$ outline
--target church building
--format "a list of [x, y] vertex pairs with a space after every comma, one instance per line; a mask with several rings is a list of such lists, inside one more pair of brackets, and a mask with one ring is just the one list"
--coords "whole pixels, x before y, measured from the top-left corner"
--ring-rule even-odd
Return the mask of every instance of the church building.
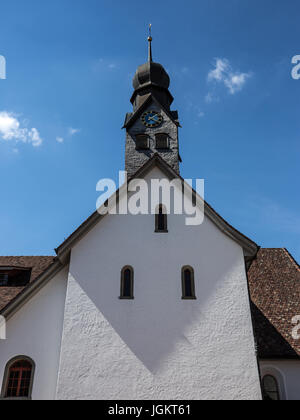
[[[64, 400], [200, 400], [204, 399], [223, 400], [300, 399], [300, 338], [295, 337], [293, 320], [300, 312], [300, 267], [286, 249], [263, 249], [228, 223], [180, 177], [181, 161], [178, 136], [180, 125], [178, 112], [172, 109], [173, 98], [169, 89], [170, 78], [162, 65], [154, 62], [152, 56], [152, 38], [149, 37], [148, 61], [137, 69], [133, 81], [132, 110], [125, 116], [125, 169], [129, 178], [114, 195], [118, 208], [125, 208], [133, 195], [129, 183], [143, 181], [150, 187], [153, 180], [175, 182], [170, 204], [160, 198], [153, 204], [156, 212], [137, 215], [119, 212], [104, 214], [97, 210], [74, 231], [56, 250], [56, 256], [0, 256], [0, 314], [6, 321], [6, 339], [0, 340], [0, 379], [1, 399]], [[191, 193], [187, 199], [203, 213], [203, 223], [196, 225], [186, 225], [186, 215], [174, 212], [174, 202], [182, 199], [182, 192], [186, 187]]]

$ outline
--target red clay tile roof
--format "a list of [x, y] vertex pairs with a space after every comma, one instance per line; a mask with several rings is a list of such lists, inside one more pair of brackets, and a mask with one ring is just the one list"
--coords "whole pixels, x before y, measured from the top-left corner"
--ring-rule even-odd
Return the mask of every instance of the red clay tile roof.
[[[14, 256], [8, 256], [6, 257], [0, 256], [0, 267], [12, 267], [31, 268], [31, 273], [30, 282], [32, 282], [53, 262], [54, 256], [22, 256], [18, 257]], [[0, 311], [21, 292], [25, 287], [0, 287]]]
[[293, 317], [300, 314], [300, 269], [298, 264], [288, 252], [285, 248], [275, 249], [263, 248], [259, 250], [256, 260], [254, 260], [248, 272], [249, 283], [255, 332], [258, 349], [258, 356], [261, 358], [269, 358], [300, 357], [300, 340], [293, 339], [292, 335], [292, 331], [295, 325], [291, 323]]

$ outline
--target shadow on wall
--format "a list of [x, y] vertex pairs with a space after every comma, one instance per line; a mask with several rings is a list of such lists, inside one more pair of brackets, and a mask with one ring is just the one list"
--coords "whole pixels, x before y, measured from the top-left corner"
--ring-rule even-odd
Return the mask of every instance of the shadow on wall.
[[254, 326], [254, 330], [257, 343], [258, 351], [258, 357], [264, 359], [270, 358], [270, 359], [286, 357], [287, 358], [293, 358], [297, 359], [299, 356], [289, 343], [272, 324], [260, 310], [252, 301], [251, 303], [251, 309], [253, 317]]
[[[134, 275], [134, 300], [120, 300], [120, 275], [122, 266], [105, 266], [102, 261], [100, 270], [101, 255], [95, 263], [95, 258], [89, 255], [84, 255], [84, 264], [76, 264], [76, 272], [70, 273], [81, 289], [94, 306], [92, 312], [82, 310], [80, 324], [85, 331], [81, 331], [88, 341], [94, 337], [111, 352], [115, 350], [113, 338], [108, 338], [109, 334], [102, 334], [101, 330], [104, 326], [102, 315], [108, 323], [105, 328], [114, 330], [130, 350], [152, 374], [157, 372], [163, 362], [174, 366], [176, 360], [171, 358], [176, 348], [176, 358], [180, 354], [200, 352], [204, 350], [203, 365], [210, 359], [218, 364], [216, 354], [224, 352], [224, 342], [218, 338], [223, 329], [234, 323], [237, 328], [242, 328], [232, 307], [234, 300], [239, 298], [240, 290], [232, 279], [235, 274], [234, 267], [239, 266], [238, 256], [224, 250], [224, 245], [221, 240], [220, 249], [215, 248], [218, 264], [201, 264], [195, 250], [189, 261], [174, 258], [171, 247], [169, 252], [168, 235], [161, 237], [164, 259], [159, 258], [159, 252], [154, 254], [143, 242], [143, 253], [147, 256], [141, 268], [140, 261], [133, 256], [130, 261], [124, 261], [124, 265], [130, 265], [135, 268]], [[193, 265], [195, 272], [195, 285], [197, 300], [181, 300], [181, 267], [187, 264]], [[91, 275], [87, 281], [85, 268], [89, 266]], [[114, 249], [113, 244], [107, 244], [107, 249]], [[125, 237], [120, 232], [120, 242]], [[182, 250], [186, 246], [182, 239]], [[199, 261], [197, 265], [190, 262]]]

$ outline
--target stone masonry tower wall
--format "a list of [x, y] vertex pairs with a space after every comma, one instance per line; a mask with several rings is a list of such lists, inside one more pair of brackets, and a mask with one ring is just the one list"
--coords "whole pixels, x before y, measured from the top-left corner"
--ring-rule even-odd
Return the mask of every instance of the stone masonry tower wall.
[[[149, 37], [149, 55], [148, 62], [138, 67], [133, 80], [134, 92], [131, 99], [133, 107], [133, 112], [126, 115], [124, 127], [126, 131], [125, 162], [125, 168], [130, 178], [150, 158], [157, 152], [179, 175], [179, 162], [181, 161], [179, 153], [178, 134], [178, 130], [179, 124], [177, 111], [171, 111], [170, 106], [173, 101], [173, 97], [169, 91], [170, 79], [167, 73], [161, 64], [152, 61], [151, 37]], [[161, 119], [160, 125], [147, 126], [143, 121], [143, 117], [147, 111], [154, 111]], [[165, 135], [167, 146], [162, 148], [157, 144], [157, 134]], [[147, 147], [140, 148], [138, 144], [138, 140], [141, 135], [147, 136]]]

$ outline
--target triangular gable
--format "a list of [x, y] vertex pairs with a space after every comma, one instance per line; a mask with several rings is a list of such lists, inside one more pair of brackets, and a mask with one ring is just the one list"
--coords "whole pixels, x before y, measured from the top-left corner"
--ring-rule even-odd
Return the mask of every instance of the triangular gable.
[[[70, 255], [72, 248], [105, 216], [95, 211], [56, 249], [57, 256], [52, 263], [34, 282], [29, 284], [23, 291], [0, 312], [5, 318], [12, 316], [15, 312], [56, 275], [65, 265], [69, 263]], [[123, 184], [114, 194], [117, 202], [122, 193], [127, 189], [129, 182], [136, 178], [144, 177], [152, 168], [156, 166], [171, 180], [176, 178], [180, 179], [183, 184], [200, 200], [204, 201], [204, 214], [225, 234], [240, 245], [243, 249], [246, 261], [252, 261], [255, 257], [259, 249], [258, 245], [234, 228], [219, 215], [206, 201], [202, 199], [192, 187], [181, 177], [156, 153], [128, 180], [127, 184]]]
[[[254, 258], [259, 248], [256, 243], [251, 240], [234, 228], [227, 222], [204, 200], [204, 208], [205, 215], [224, 233], [240, 245], [244, 251], [245, 257]], [[55, 250], [59, 259], [63, 262], [67, 258], [72, 247], [97, 223], [105, 216], [99, 214], [97, 210]], [[127, 185], [132, 179], [144, 177], [154, 166], [158, 166], [166, 176], [170, 179], [178, 178], [188, 189], [192, 190], [192, 192], [199, 200], [203, 200], [191, 186], [181, 177], [156, 153], [128, 180]], [[124, 184], [121, 188], [114, 193], [117, 201], [123, 189], [127, 186]]]

